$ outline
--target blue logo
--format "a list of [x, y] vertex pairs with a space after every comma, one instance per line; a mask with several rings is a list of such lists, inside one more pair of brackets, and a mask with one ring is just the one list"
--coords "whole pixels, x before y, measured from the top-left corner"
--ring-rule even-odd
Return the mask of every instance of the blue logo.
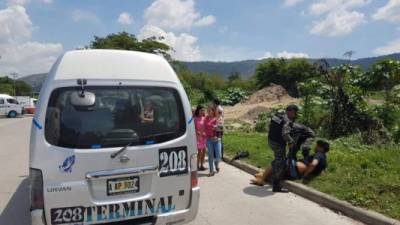
[[74, 155], [67, 157], [64, 161], [62, 165], [59, 166], [59, 170], [63, 173], [71, 173], [72, 171], [72, 167], [75, 163], [75, 155]]

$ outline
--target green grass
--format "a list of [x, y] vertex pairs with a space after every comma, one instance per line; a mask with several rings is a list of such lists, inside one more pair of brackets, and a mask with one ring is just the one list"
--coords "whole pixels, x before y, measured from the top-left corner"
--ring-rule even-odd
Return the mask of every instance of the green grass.
[[[328, 169], [319, 177], [310, 182], [308, 185], [318, 190], [336, 197], [357, 206], [373, 210], [381, 213], [393, 218], [400, 219], [400, 147], [395, 145], [387, 146], [371, 146], [361, 145], [360, 139], [357, 135], [352, 137], [341, 139], [331, 142], [331, 150], [328, 154]], [[237, 151], [245, 150], [250, 152], [250, 157], [244, 161], [261, 168], [269, 165], [272, 160], [273, 156], [272, 152], [267, 144], [267, 139], [265, 134], [250, 132], [227, 132], [224, 138], [224, 144], [225, 154], [229, 156], [234, 155]]]

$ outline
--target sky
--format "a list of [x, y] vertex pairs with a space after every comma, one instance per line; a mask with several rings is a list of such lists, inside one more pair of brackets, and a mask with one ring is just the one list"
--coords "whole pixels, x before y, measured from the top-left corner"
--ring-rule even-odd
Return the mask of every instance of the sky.
[[165, 42], [175, 50], [170, 54], [176, 59], [184, 61], [232, 61], [279, 57], [287, 58], [300, 57], [318, 58], [327, 57], [342, 58], [344, 52], [351, 50], [355, 52], [354, 58], [370, 57], [400, 52], [400, 0], [226, 0], [0, 0], [0, 74], [9, 74], [15, 72], [21, 76], [47, 72], [59, 55], [66, 51], [88, 46], [95, 35], [103, 37], [111, 33], [126, 31], [135, 35], [140, 39], [156, 36], [163, 36]]

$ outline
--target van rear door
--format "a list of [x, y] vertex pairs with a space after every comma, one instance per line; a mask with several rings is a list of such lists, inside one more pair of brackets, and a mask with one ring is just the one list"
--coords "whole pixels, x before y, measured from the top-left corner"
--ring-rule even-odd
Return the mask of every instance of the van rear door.
[[95, 94], [95, 101], [93, 105], [74, 105], [73, 94], [82, 91], [75, 88], [59, 88], [52, 92], [46, 114], [45, 132], [48, 154], [52, 156], [52, 161], [45, 164], [49, 167], [44, 170], [45, 210], [47, 214], [47, 220], [53, 224], [76, 223], [94, 224], [143, 217], [151, 217], [158, 214], [187, 208], [190, 202], [190, 193], [191, 183], [189, 167], [190, 159], [186, 128], [186, 120], [181, 99], [177, 91], [172, 88], [138, 87], [93, 87], [87, 86], [83, 92]]

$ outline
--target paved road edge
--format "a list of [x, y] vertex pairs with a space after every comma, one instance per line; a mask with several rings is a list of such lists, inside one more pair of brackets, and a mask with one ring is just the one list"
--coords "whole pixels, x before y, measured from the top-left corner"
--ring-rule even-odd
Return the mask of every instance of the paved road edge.
[[[294, 193], [319, 204], [336, 212], [339, 212], [349, 217], [362, 222], [369, 225], [400, 225], [400, 221], [387, 217], [379, 213], [372, 211], [353, 206], [349, 203], [338, 199], [326, 194], [301, 184], [291, 181], [284, 181], [284, 186]], [[243, 162], [239, 161], [232, 161], [228, 157], [223, 157], [224, 162], [234, 166], [252, 175], [253, 175], [259, 171], [258, 168]]]

